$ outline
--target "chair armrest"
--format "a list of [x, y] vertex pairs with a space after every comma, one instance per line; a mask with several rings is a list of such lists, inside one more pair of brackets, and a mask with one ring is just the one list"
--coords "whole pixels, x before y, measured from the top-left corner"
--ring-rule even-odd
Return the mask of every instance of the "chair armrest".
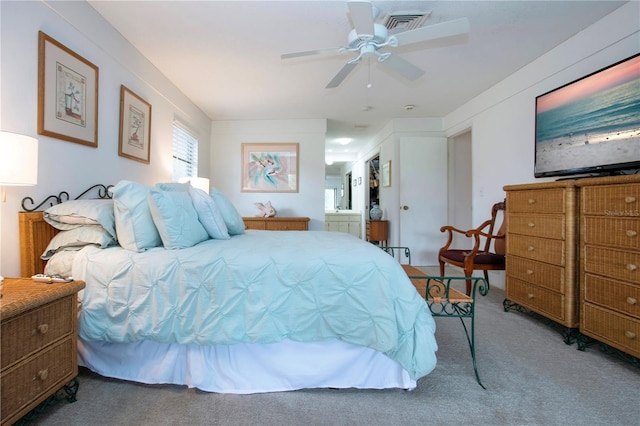
[[447, 232], [447, 241], [445, 245], [441, 248], [440, 248], [439, 252], [445, 251], [449, 248], [453, 241], [453, 237], [454, 233], [460, 234], [462, 235], [466, 235], [467, 231], [459, 229], [449, 225], [445, 225], [447, 226], [442, 226], [440, 229], [441, 232]]

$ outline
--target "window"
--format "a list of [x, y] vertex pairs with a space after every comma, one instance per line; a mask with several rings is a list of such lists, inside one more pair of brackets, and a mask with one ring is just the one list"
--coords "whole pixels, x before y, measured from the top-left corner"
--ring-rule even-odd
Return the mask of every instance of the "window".
[[174, 121], [173, 128], [173, 181], [177, 181], [181, 178], [198, 176], [198, 140], [188, 128], [177, 121]]

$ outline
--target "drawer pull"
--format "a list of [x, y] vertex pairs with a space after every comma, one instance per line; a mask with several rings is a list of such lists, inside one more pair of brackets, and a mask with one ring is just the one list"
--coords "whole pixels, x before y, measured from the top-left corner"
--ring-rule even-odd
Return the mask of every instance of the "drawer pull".
[[628, 203], [635, 203], [637, 200], [638, 199], [634, 196], [629, 196], [625, 197], [625, 202]]
[[635, 339], [637, 334], [631, 331], [625, 331], [625, 336], [630, 339]]
[[46, 324], [41, 324], [37, 326], [37, 329], [40, 334], [46, 334], [48, 331], [48, 324], [44, 323]]
[[627, 229], [626, 234], [629, 237], [633, 237], [637, 236], [637, 232], [633, 230], [628, 230]]
[[534, 298], [534, 294], [530, 293], [528, 293], [527, 296], [529, 299], [533, 299]]
[[631, 305], [636, 305], [638, 300], [632, 297], [627, 297], [626, 300], [627, 303]]
[[528, 225], [530, 228], [534, 228], [535, 227], [535, 223], [530, 223], [532, 222], [528, 223]]
[[48, 369], [44, 369], [37, 372], [37, 378], [41, 380], [42, 381], [46, 380], [48, 377]]
[[633, 264], [627, 264], [626, 267], [627, 270], [632, 271], [636, 271], [637, 269], [637, 265]]
[[534, 251], [535, 250], [534, 246], [528, 246], [527, 250], [530, 252]]
[[533, 270], [527, 269], [526, 272], [527, 275], [532, 275], [534, 273]]
[[528, 204], [535, 204], [535, 200], [533, 199], [528, 199]]

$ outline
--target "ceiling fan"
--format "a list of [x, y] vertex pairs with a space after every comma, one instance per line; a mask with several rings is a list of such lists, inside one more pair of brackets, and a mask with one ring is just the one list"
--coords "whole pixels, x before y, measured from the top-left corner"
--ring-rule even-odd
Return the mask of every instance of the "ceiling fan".
[[416, 80], [425, 73], [422, 69], [390, 51], [380, 51], [386, 48], [393, 48], [410, 44], [465, 34], [469, 32], [469, 23], [467, 18], [461, 18], [390, 35], [386, 27], [375, 22], [379, 10], [373, 6], [369, 0], [352, 0], [347, 3], [354, 27], [349, 34], [347, 46], [290, 53], [281, 55], [281, 59], [285, 59], [322, 54], [337, 54], [349, 52], [356, 53], [356, 57], [347, 62], [328, 84], [325, 88], [333, 88], [338, 87], [354, 68], [361, 62], [364, 57], [375, 56], [382, 65], [410, 81]]

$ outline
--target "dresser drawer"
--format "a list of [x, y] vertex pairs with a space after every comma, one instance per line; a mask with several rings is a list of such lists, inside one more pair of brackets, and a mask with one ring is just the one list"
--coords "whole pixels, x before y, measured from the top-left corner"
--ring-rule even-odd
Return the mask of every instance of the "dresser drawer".
[[525, 282], [511, 277], [507, 276], [506, 295], [508, 299], [545, 316], [557, 322], [564, 323], [566, 319], [564, 296], [560, 294]]
[[585, 274], [584, 279], [583, 293], [584, 300], [640, 319], [640, 286], [630, 284], [589, 274]]
[[274, 230], [299, 231], [306, 231], [308, 227], [307, 222], [293, 221], [289, 222], [283, 221], [278, 222], [266, 222], [266, 225], [264, 229], [274, 231]]
[[616, 278], [640, 284], [640, 253], [614, 249], [598, 246], [592, 246], [588, 245], [584, 247], [584, 269], [586, 273], [592, 273], [612, 278]]
[[57, 300], [2, 322], [0, 339], [2, 350], [0, 356], [1, 370], [27, 355], [43, 347], [59, 338], [72, 332], [73, 326], [76, 298], [75, 294]]
[[619, 248], [640, 250], [640, 218], [624, 218], [602, 217], [586, 216], [583, 221], [583, 240], [585, 244], [614, 246]]
[[509, 234], [507, 240], [507, 255], [513, 255], [528, 259], [536, 260], [556, 265], [563, 266], [565, 263], [564, 255], [565, 251], [565, 243], [560, 240], [545, 239], [537, 237], [526, 236], [515, 234]]
[[584, 334], [608, 344], [636, 357], [640, 357], [640, 320], [587, 303], [583, 303], [581, 312], [580, 331]]
[[509, 213], [508, 222], [508, 233], [512, 233], [524, 235], [536, 236], [545, 238], [560, 239], [565, 239], [565, 223], [563, 215], [537, 214]]
[[628, 184], [591, 186], [587, 186], [582, 189], [582, 214], [589, 215], [599, 215], [619, 217], [640, 217], [640, 183], [632, 183]]
[[522, 191], [509, 191], [508, 196], [507, 209], [509, 214], [514, 213], [565, 213], [565, 189], [561, 188], [553, 189], [530, 190]]
[[73, 340], [70, 336], [55, 345], [41, 352], [27, 362], [3, 372], [0, 381], [0, 408], [2, 412], [1, 417], [4, 421], [8, 415], [14, 414], [34, 401], [40, 396], [54, 388], [58, 388], [77, 375], [77, 368], [76, 347]]
[[513, 256], [507, 256], [507, 270], [509, 275], [520, 280], [543, 287], [556, 292], [564, 293], [565, 272], [564, 268]]

